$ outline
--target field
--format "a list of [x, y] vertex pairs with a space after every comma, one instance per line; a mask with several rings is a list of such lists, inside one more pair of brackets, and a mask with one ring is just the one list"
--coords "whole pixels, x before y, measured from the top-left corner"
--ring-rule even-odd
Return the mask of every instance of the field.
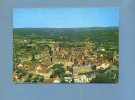
[[119, 28], [117, 27], [81, 27], [83, 28], [77, 27], [79, 28], [14, 28], [13, 31], [13, 61], [14, 59], [13, 66], [13, 81], [16, 83], [25, 83], [23, 82], [30, 83], [114, 83], [118, 82], [119, 62], [119, 58], [118, 60], [119, 54], [118, 42]]

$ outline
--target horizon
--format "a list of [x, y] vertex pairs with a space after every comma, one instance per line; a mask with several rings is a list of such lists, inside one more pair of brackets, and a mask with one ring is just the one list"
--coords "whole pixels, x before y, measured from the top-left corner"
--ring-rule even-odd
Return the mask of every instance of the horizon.
[[[119, 28], [119, 26], [104, 26], [106, 27], [103, 26], [99, 27], [66, 27], [66, 29], [70, 28], [68, 29], [73, 28]], [[61, 29], [59, 28], [64, 29], [64, 27], [27, 27], [15, 28], [17, 27], [13, 28], [13, 29], [17, 29], [30, 28], [36, 28], [34, 29], [39, 28], [47, 28], [50, 29], [48, 28], [52, 29], [50, 28], [57, 29]]]
[[13, 9], [13, 28], [70, 28], [94, 27], [119, 27], [119, 12], [118, 8], [17, 8]]

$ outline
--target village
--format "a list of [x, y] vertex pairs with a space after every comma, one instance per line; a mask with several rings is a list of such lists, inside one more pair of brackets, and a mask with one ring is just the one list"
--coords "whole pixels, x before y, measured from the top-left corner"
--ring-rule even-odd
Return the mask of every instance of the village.
[[[14, 82], [17, 83], [29, 82], [34, 83], [91, 83], [93, 79], [95, 79], [98, 74], [100, 74], [99, 71], [108, 69], [106, 72], [110, 70], [110, 72], [116, 70], [117, 72], [118, 68], [118, 54], [119, 53], [114, 50], [110, 53], [113, 55], [107, 55], [108, 50], [103, 46], [96, 47], [94, 42], [85, 41], [79, 42], [63, 42], [50, 40], [46, 39], [42, 39], [37, 41], [36, 40], [20, 39], [15, 38], [14, 40], [14, 44], [16, 48], [21, 48], [21, 49], [14, 51], [14, 59], [13, 70], [14, 68], [13, 76]], [[115, 79], [117, 75], [115, 73], [113, 76], [114, 80]], [[97, 49], [92, 49], [95, 48]], [[112, 49], [114, 48], [109, 48]]]

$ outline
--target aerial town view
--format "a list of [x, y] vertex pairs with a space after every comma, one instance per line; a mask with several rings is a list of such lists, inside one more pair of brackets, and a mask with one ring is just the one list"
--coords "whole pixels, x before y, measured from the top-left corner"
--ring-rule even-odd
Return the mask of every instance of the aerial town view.
[[16, 83], [76, 83], [117, 83], [119, 79], [119, 40], [118, 35], [119, 37], [118, 8], [26, 8], [20, 8], [14, 9], [13, 16], [13, 82]]

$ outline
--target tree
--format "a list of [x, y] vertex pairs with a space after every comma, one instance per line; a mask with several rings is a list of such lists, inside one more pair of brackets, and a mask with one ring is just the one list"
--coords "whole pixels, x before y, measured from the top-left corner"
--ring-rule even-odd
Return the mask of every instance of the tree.
[[55, 64], [53, 67], [53, 72], [52, 76], [54, 77], [58, 76], [62, 78], [65, 74], [65, 69], [63, 68], [63, 64]]
[[[114, 75], [118, 76], [117, 71], [115, 75], [115, 73], [109, 74], [111, 73], [102, 73], [97, 75], [96, 78], [92, 79], [91, 83], [114, 83], [118, 81], [118, 77], [114, 78]], [[113, 75], [112, 76], [112, 74], [113, 74]]]

